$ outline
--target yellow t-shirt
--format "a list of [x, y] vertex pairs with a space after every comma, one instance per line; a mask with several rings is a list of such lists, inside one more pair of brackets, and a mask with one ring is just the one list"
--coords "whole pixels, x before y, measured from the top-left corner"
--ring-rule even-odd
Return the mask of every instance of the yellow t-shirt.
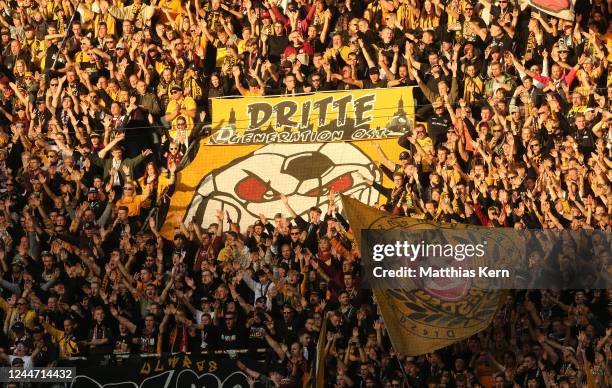
[[[106, 23], [108, 36], [116, 37], [116, 20], [111, 14], [107, 13], [105, 14], [96, 14], [93, 21], [94, 35], [96, 37], [98, 37], [99, 24], [102, 22]], [[123, 4], [121, 3], [116, 5], [117, 7], [122, 8]]]
[[223, 67], [223, 65], [227, 56], [227, 48], [219, 42], [219, 45], [214, 45], [217, 46], [215, 66], [219, 68]]
[[[422, 139], [417, 139], [417, 141], [422, 149], [426, 154], [430, 154], [432, 152], [433, 148], [433, 142], [431, 138], [430, 137], [426, 137]], [[423, 171], [425, 172], [429, 172], [433, 170], [433, 167], [427, 162], [425, 158], [422, 158], [421, 162]]]
[[337, 49], [335, 48], [330, 48], [325, 54], [325, 58], [328, 59], [333, 59], [337, 54], [339, 52], [342, 59], [346, 62], [351, 51], [349, 47], [345, 46], [341, 46], [341, 47]]
[[[171, 17], [175, 18], [180, 14], [182, 14], [183, 10], [182, 5], [180, 0], [161, 0], [157, 7], [161, 8], [165, 8], [167, 10]], [[164, 12], [161, 15], [161, 19], [163, 22], [167, 22]]]
[[[163, 175], [161, 175], [157, 178], [157, 182], [156, 193], [158, 195], [163, 192], [164, 189], [170, 185], [170, 179]], [[149, 186], [147, 185], [143, 175], [143, 177], [139, 178], [137, 181], [138, 186], [142, 189], [143, 194], [147, 194], [149, 190]]]
[[90, 56], [87, 52], [81, 51], [77, 53], [75, 57], [75, 61], [80, 65], [81, 70], [85, 71], [91, 74], [91, 73], [95, 73], [97, 69], [96, 68], [95, 62], [92, 62]]
[[128, 217], [139, 216], [141, 207], [143, 201], [147, 198], [145, 195], [137, 195], [130, 198], [125, 197], [125, 196], [120, 199], [116, 202], [117, 207], [125, 206], [128, 210]]
[[[184, 110], [196, 110], [196, 104], [194, 99], [186, 95], [181, 101], [173, 100], [170, 101], [166, 109], [166, 114], [177, 111], [177, 106]], [[172, 128], [169, 134], [173, 137], [173, 133], [177, 132], [177, 122], [179, 117], [184, 117], [186, 124], [186, 128], [189, 132], [193, 127], [194, 123], [193, 118], [186, 115], [178, 115], [172, 122]]]
[[238, 54], [241, 54], [246, 51], [246, 40], [240, 39], [240, 41], [239, 39], [236, 45], [237, 47]]

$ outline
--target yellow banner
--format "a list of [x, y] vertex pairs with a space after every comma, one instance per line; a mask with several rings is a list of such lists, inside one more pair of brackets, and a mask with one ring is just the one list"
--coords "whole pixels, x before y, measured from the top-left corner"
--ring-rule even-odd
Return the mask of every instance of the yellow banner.
[[[504, 298], [504, 291], [488, 291], [467, 286], [462, 279], [453, 279], [451, 284], [443, 284], [429, 283], [417, 290], [389, 289], [373, 289], [374, 294], [395, 350], [404, 355], [414, 356], [429, 353], [471, 336], [487, 328], [491, 322]], [[385, 230], [411, 230], [441, 228], [478, 228], [470, 225], [445, 225], [423, 220], [397, 216], [380, 211], [354, 199], [343, 196], [342, 200], [345, 214], [360, 247], [362, 230], [374, 229]]]
[[[177, 175], [177, 184], [162, 231], [165, 237], [171, 238], [179, 221], [188, 223], [193, 220], [205, 228], [216, 221], [216, 211], [221, 208], [228, 213], [233, 222], [237, 222], [243, 231], [263, 214], [270, 219], [280, 212], [288, 216], [279, 194], [286, 194], [292, 207], [298, 214], [307, 218], [309, 207], [316, 206], [327, 212], [327, 196], [330, 189], [345, 195], [354, 197], [372, 206], [379, 201], [379, 193], [354, 175], [358, 172], [389, 187], [392, 183], [378, 168], [379, 155], [371, 141], [296, 144], [240, 145], [207, 145], [204, 140], [193, 161]], [[397, 138], [378, 140], [383, 152], [392, 160], [398, 160], [399, 155], [404, 149], [397, 144]]]
[[314, 143], [379, 139], [400, 136], [414, 127], [414, 100], [411, 86], [402, 88], [374, 89], [328, 92], [320, 92], [288, 97], [264, 97], [218, 98], [212, 100], [212, 124], [213, 134], [209, 140], [209, 144], [245, 144], [296, 143]]

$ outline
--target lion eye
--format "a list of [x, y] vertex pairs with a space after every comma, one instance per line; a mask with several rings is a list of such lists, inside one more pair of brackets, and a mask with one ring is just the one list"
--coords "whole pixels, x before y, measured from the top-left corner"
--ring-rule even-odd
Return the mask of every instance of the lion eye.
[[328, 187], [336, 192], [341, 193], [347, 190], [353, 186], [353, 179], [350, 173], [345, 173], [328, 184]]
[[280, 197], [279, 193], [270, 187], [270, 182], [265, 182], [257, 176], [253, 175], [248, 175], [236, 184], [235, 189], [235, 193], [242, 199], [252, 202], [260, 203], [278, 199]]

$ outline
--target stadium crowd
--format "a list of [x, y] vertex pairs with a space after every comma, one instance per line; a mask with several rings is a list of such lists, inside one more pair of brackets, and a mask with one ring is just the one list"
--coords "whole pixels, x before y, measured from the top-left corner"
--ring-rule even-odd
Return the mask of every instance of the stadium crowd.
[[[406, 150], [399, 155], [385, 155], [380, 146], [380, 168], [395, 182], [392, 188], [369, 181], [386, 199], [380, 207], [395, 214], [440, 221], [499, 227], [610, 231], [612, 208], [612, 116], [610, 0], [577, 1], [575, 22], [540, 13], [524, 1], [408, 0], [339, 1], [215, 0], [113, 0], [0, 0], [0, 274], [2, 322], [0, 358], [6, 366], [51, 366], [84, 355], [99, 366], [113, 363], [107, 355], [173, 352], [209, 353], [221, 350], [232, 356], [267, 360], [267, 369], [257, 371], [238, 363], [256, 386], [298, 387], [311, 377], [322, 322], [328, 320], [325, 348], [327, 387], [610, 387], [612, 289], [513, 291], [487, 331], [425, 356], [407, 357], [394, 351], [370, 291], [360, 288], [360, 258], [347, 222], [333, 204], [325, 215], [314, 207], [304, 219], [287, 205], [242, 231], [222, 213], [202, 226], [186, 220], [170, 241], [159, 234], [157, 222], [173, 191], [175, 176], [188, 149], [204, 132], [212, 114], [208, 99], [225, 96], [292, 95], [316, 91], [415, 86], [419, 125], [398, 140]], [[593, 244], [592, 276], [610, 281], [610, 241]], [[549, 248], [544, 241], [529, 260], [543, 260]]]

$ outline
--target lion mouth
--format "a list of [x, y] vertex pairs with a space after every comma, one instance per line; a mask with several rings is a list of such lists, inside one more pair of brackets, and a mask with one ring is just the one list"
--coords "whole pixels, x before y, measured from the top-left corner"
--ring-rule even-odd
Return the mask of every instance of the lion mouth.
[[446, 301], [455, 301], [463, 299], [469, 290], [471, 282], [470, 280], [458, 278], [428, 278], [423, 281], [422, 289], [431, 295]]
[[[471, 278], [467, 278], [454, 276], [448, 277], [426, 277], [417, 279], [418, 287], [431, 295], [446, 301], [458, 301], [465, 297], [470, 288], [472, 283]], [[461, 271], [461, 264], [455, 260], [448, 260], [448, 258], [439, 258], [429, 258], [427, 264], [435, 270], [451, 267]], [[424, 267], [424, 262], [419, 265]]]

